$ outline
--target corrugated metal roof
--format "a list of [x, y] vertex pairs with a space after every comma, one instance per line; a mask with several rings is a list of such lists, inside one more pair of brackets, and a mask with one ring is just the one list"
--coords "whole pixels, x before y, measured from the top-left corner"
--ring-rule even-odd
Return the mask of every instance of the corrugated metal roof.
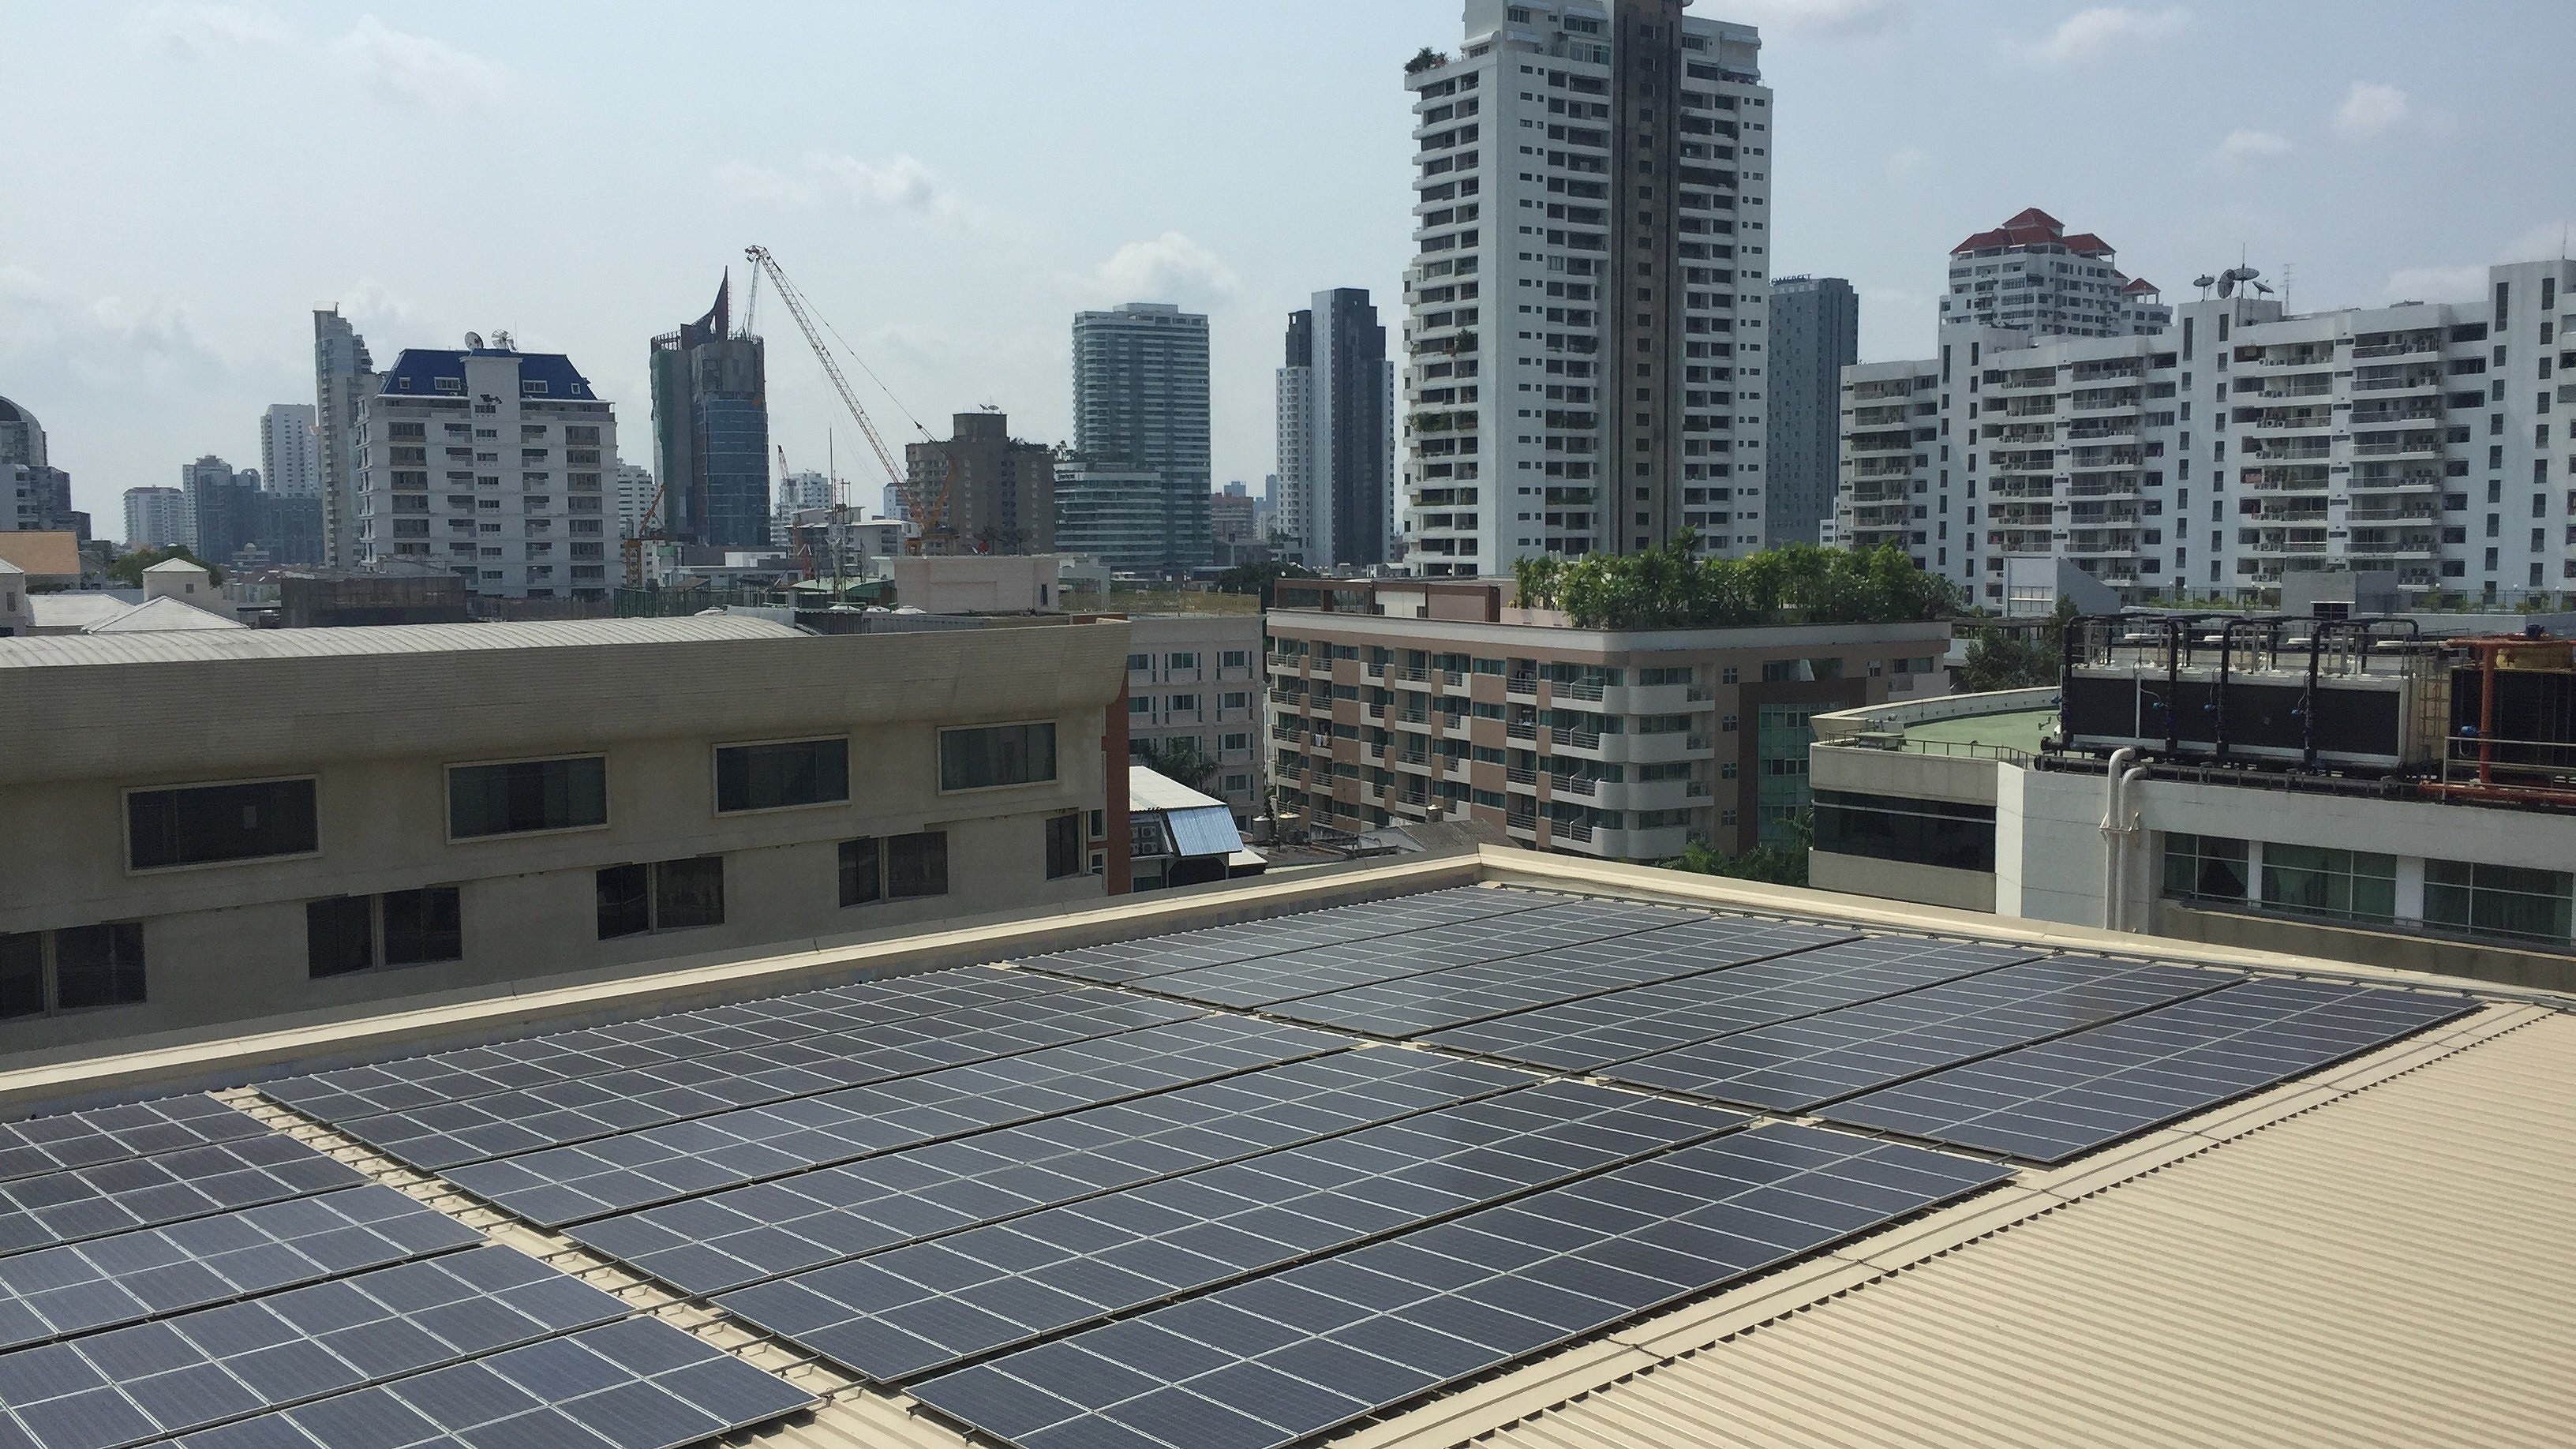
[[2501, 1007], [2450, 1031], [2450, 1041], [2400, 1044], [2315, 1082], [2212, 1113], [2159, 1141], [2027, 1181], [2001, 1203], [1970, 1202], [1920, 1231], [1899, 1227], [1750, 1290], [1750, 1313], [1686, 1309], [1348, 1436], [1349, 1444], [1554, 1449], [1558, 1446], [2075, 1445], [2566, 1444], [2576, 1417], [2576, 1147], [2576, 1017]]
[[1131, 810], [1180, 810], [1209, 807], [1223, 807], [1225, 802], [1179, 783], [1145, 766], [1130, 765], [1129, 770], [1129, 799]]
[[594, 619], [517, 623], [475, 623], [75, 636], [0, 639], [0, 668], [465, 652], [477, 650], [648, 644], [796, 636], [796, 628], [750, 617], [711, 615], [663, 619]]
[[166, 595], [84, 625], [85, 633], [98, 634], [239, 630], [245, 628], [237, 619], [216, 613], [173, 596]]

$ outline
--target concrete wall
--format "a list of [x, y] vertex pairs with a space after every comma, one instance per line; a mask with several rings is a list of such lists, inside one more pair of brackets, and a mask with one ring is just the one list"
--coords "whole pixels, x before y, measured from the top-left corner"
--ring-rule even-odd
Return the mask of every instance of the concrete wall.
[[1816, 889], [1976, 911], [1995, 910], [1996, 877], [1989, 873], [1813, 850], [1809, 854], [1809, 885]]
[[1998, 762], [1993, 760], [1819, 744], [1810, 751], [1810, 777], [1813, 788], [1982, 805], [1996, 804]]
[[2158, 901], [2155, 906], [2153, 930], [2159, 936], [2204, 943], [2304, 955], [2419, 972], [2431, 972], [2563, 992], [2576, 991], [2576, 958], [2276, 917], [2198, 909], [2173, 901]]

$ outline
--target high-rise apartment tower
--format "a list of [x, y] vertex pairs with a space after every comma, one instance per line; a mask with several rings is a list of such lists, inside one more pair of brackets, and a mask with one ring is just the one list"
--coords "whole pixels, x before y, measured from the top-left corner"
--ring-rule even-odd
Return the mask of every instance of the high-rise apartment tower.
[[1295, 560], [1317, 568], [1375, 565], [1388, 560], [1393, 498], [1393, 370], [1386, 356], [1385, 331], [1365, 289], [1339, 288], [1314, 294], [1311, 308], [1290, 314], [1284, 360], [1277, 377], [1277, 444], [1283, 525]]
[[1212, 560], [1208, 498], [1211, 482], [1208, 319], [1170, 304], [1140, 302], [1077, 314], [1073, 328], [1073, 380], [1077, 454], [1094, 470], [1129, 479], [1140, 469], [1160, 477], [1160, 568], [1167, 571], [1199, 568]]
[[262, 473], [266, 490], [285, 497], [316, 498], [321, 496], [321, 475], [318, 452], [316, 409], [313, 405], [275, 404], [264, 411], [260, 425]]
[[909, 443], [904, 451], [910, 483], [926, 497], [946, 493], [945, 523], [959, 552], [1046, 553], [1055, 548], [1056, 510], [1052, 448], [1012, 438], [1003, 412], [979, 411], [952, 415], [952, 439]]
[[334, 306], [314, 311], [317, 459], [323, 503], [325, 563], [336, 568], [354, 567], [358, 557], [355, 544], [357, 450], [356, 427], [360, 412], [376, 384], [372, 361], [364, 339]]
[[1802, 277], [1774, 278], [1768, 329], [1766, 541], [1773, 545], [1818, 542], [1819, 525], [1834, 512], [1840, 438], [1839, 413], [1842, 369], [1857, 362], [1857, 298], [1847, 279]]

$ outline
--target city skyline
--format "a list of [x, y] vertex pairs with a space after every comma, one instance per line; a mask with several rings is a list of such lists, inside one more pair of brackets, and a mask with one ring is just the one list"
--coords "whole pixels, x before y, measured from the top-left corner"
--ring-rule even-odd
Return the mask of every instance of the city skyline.
[[[469, 236], [437, 198], [368, 179], [299, 196], [222, 161], [303, 131], [288, 97], [318, 87], [378, 125], [435, 124], [494, 137], [586, 107], [585, 131], [610, 135], [665, 78], [702, 63], [794, 69], [848, 49], [936, 51], [970, 22], [913, 7], [857, 8], [648, 48], [563, 17], [518, 16], [502, 42], [469, 11], [389, 25], [308, 7], [158, 6], [24, 14], [6, 24], [29, 51], [62, 57], [0, 101], [0, 114], [63, 139], [0, 160], [0, 181], [19, 202], [0, 223], [0, 388], [47, 417], [80, 507], [111, 517], [122, 492], [205, 452], [252, 457], [262, 408], [310, 399], [308, 308], [336, 301], [380, 351], [455, 345], [464, 330], [512, 329], [526, 346], [598, 358], [602, 396], [646, 407], [640, 343], [703, 295], [705, 271], [770, 242], [914, 417], [997, 402], [1043, 439], [1071, 438], [1063, 322], [1072, 311], [1160, 300], [1211, 313], [1216, 478], [1269, 472], [1276, 319], [1320, 287], [1361, 286], [1393, 298], [1408, 251], [1403, 60], [1422, 46], [1455, 47], [1456, 3], [1231, 14], [1223, 24], [1166, 24], [1180, 9], [1137, 4], [1127, 25], [1033, 12], [987, 54], [1031, 108], [985, 118], [898, 69], [826, 112], [794, 85], [761, 85], [739, 115], [652, 161], [605, 157], [595, 207], [534, 207], [548, 167], [501, 157], [483, 185], [527, 217], [505, 232]], [[2075, 218], [2120, 242], [2123, 267], [2186, 299], [2190, 275], [2246, 257], [2276, 280], [2292, 260], [2292, 310], [2464, 298], [2489, 261], [2554, 253], [2575, 204], [2563, 177], [2511, 166], [2551, 133], [2546, 85], [2520, 83], [2576, 24], [2553, 9], [2461, 11], [2432, 48], [2363, 7], [2279, 6], [2245, 17], [2159, 6], [1943, 7], [1880, 2], [1703, 4], [1690, 13], [1762, 27], [1765, 75], [1781, 98], [1778, 271], [1850, 276], [1861, 293], [1864, 360], [1916, 353], [1939, 293], [1939, 249], [2028, 205]], [[810, 453], [837, 419], [811, 357], [782, 354], [772, 392], [779, 440]], [[1966, 84], [1992, 86], [1997, 116], [2126, 105], [2116, 122], [2055, 124], [2001, 152], [1954, 117]], [[171, 219], [241, 188], [287, 227], [160, 255]], [[1129, 59], [1141, 35], [1163, 80], [1103, 106], [1065, 106], [1089, 57]], [[173, 108], [220, 92], [224, 114], [167, 136]], [[101, 193], [94, 146], [116, 147], [132, 183]], [[623, 221], [677, 202], [685, 217], [652, 235]], [[2090, 165], [2113, 134], [2131, 165]], [[138, 127], [167, 143], [134, 160]]]

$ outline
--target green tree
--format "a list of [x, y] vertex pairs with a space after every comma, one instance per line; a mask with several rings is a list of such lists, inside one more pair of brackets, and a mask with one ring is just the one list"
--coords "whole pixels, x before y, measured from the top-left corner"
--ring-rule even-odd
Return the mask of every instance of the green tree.
[[1954, 675], [1954, 689], [1963, 693], [2046, 687], [2059, 683], [2065, 630], [2078, 612], [2071, 599], [2061, 597], [2050, 619], [2037, 629], [2006, 629], [1992, 624], [1981, 627], [1973, 637], [1965, 659]]
[[1195, 741], [1183, 738], [1168, 741], [1136, 740], [1131, 742], [1130, 751], [1131, 762], [1145, 766], [1187, 788], [1204, 791], [1219, 768], [1219, 762], [1203, 753]]
[[1808, 858], [1812, 840], [1812, 813], [1805, 813], [1793, 823], [1793, 840], [1786, 845], [1763, 845], [1741, 855], [1724, 855], [1703, 841], [1689, 841], [1682, 856], [1661, 863], [1666, 868], [1728, 878], [1744, 879], [1779, 885], [1802, 886], [1808, 885]]
[[220, 568], [198, 557], [186, 545], [174, 545], [164, 550], [139, 549], [120, 556], [108, 565], [106, 575], [110, 581], [134, 588], [141, 588], [143, 570], [172, 559], [184, 560], [208, 569], [211, 583], [219, 585], [225, 581]]
[[1525, 560], [1515, 565], [1516, 601], [1524, 606], [1562, 608], [1577, 627], [1625, 630], [1794, 623], [1893, 622], [1947, 618], [1963, 606], [1956, 586], [1920, 568], [1903, 550], [1891, 544], [1867, 551], [1822, 548], [1801, 543], [1765, 550], [1743, 559], [1696, 558], [1694, 534], [1686, 530], [1667, 546], [1624, 555], [1592, 554], [1571, 560]]
[[1264, 609], [1276, 606], [1276, 581], [1282, 578], [1319, 578], [1316, 572], [1297, 563], [1277, 560], [1238, 564], [1221, 574], [1213, 588], [1218, 592], [1241, 595], [1257, 594]]

